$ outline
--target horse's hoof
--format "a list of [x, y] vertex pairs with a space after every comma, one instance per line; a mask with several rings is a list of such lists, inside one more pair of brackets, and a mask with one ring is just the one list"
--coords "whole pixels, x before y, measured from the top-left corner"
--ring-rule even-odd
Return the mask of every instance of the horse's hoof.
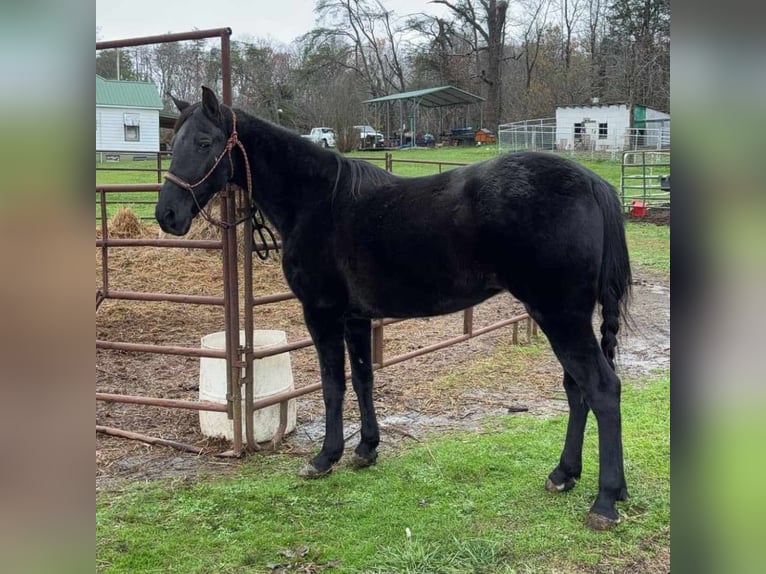
[[325, 476], [331, 473], [333, 467], [331, 467], [324, 471], [321, 471], [314, 466], [311, 462], [307, 462], [299, 471], [298, 475], [303, 478], [310, 478], [308, 479], [319, 478]]
[[591, 511], [588, 514], [585, 521], [586, 526], [592, 530], [603, 531], [610, 529], [620, 522], [620, 518], [613, 519], [608, 517]]
[[571, 489], [575, 486], [576, 482], [575, 478], [568, 478], [565, 482], [561, 484], [557, 484], [553, 482], [554, 481], [547, 477], [545, 484], [545, 489], [549, 492], [554, 493], [558, 493], [565, 492]]
[[358, 469], [365, 468], [375, 464], [378, 456], [374, 456], [371, 458], [367, 458], [363, 457], [356, 453], [354, 453], [350, 460], [350, 465]]

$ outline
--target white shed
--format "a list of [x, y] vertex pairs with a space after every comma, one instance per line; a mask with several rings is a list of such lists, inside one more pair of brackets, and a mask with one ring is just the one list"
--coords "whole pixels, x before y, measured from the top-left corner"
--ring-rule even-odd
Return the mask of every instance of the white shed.
[[115, 156], [124, 155], [126, 151], [129, 157], [143, 153], [156, 153], [160, 148], [160, 129], [159, 112], [164, 107], [155, 84], [147, 82], [108, 80], [96, 75], [96, 152], [124, 152]]
[[625, 103], [595, 103], [584, 105], [567, 105], [556, 107], [556, 147], [560, 150], [586, 150], [607, 151], [637, 149], [661, 149], [670, 147], [670, 115], [640, 104], [629, 105]]

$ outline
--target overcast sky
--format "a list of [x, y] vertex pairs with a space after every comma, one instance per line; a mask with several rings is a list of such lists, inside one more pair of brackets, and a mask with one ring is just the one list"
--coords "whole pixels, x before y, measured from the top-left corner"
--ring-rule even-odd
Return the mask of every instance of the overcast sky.
[[[236, 40], [244, 37], [261, 38], [287, 44], [314, 27], [314, 0], [96, 0], [96, 26], [99, 40], [114, 40], [137, 36], [149, 36], [171, 32], [175, 33], [201, 29], [232, 27], [232, 38]], [[385, 7], [401, 16], [419, 12], [435, 15], [445, 15], [447, 11], [444, 6], [431, 4], [426, 0], [382, 0]]]

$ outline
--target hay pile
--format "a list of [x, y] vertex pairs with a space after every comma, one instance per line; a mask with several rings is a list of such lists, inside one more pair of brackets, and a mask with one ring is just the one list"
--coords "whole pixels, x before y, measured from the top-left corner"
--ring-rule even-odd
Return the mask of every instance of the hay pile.
[[143, 237], [150, 233], [149, 229], [130, 208], [120, 208], [109, 221], [109, 237], [114, 238], [134, 239]]

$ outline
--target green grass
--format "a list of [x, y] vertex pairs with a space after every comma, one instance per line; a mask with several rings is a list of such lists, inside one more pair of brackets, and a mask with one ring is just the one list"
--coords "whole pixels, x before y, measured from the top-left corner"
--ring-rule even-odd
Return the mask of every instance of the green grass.
[[[147, 161], [124, 161], [112, 163], [96, 163], [97, 168], [118, 168], [125, 171], [112, 171], [96, 170], [96, 184], [131, 184], [148, 183], [157, 184], [156, 159]], [[124, 193], [108, 193], [107, 198], [107, 211], [108, 217], [112, 217], [118, 209], [125, 207], [132, 209], [136, 215], [142, 218], [154, 218], [154, 205], [157, 199], [157, 192], [136, 192]], [[98, 223], [100, 215], [99, 195], [96, 193], [96, 215]], [[134, 169], [146, 169], [151, 167], [155, 171], [126, 171]], [[169, 167], [169, 159], [164, 159], [163, 164], [164, 170]], [[149, 203], [135, 203], [137, 202], [151, 202]]]
[[[142, 161], [124, 161], [112, 163], [96, 163], [96, 184], [111, 184], [150, 183], [157, 183], [156, 159]], [[171, 163], [167, 158], [163, 160], [163, 169], [167, 169]], [[145, 170], [150, 169], [153, 171], [131, 171], [134, 170]]]
[[669, 378], [665, 375], [623, 386], [623, 414], [626, 473], [632, 500], [620, 505], [624, 522], [610, 532], [594, 533], [583, 527], [583, 518], [597, 491], [596, 433], [592, 416], [586, 436], [583, 481], [571, 493], [552, 495], [541, 486], [558, 457], [567, 425], [564, 416], [542, 419], [516, 415], [487, 419], [485, 432], [444, 434], [396, 453], [384, 452], [377, 466], [357, 472], [342, 466], [326, 479], [305, 482], [295, 475], [303, 460], [284, 455], [252, 456], [236, 475], [190, 483], [168, 481], [136, 485], [126, 491], [99, 495], [97, 502], [97, 563], [100, 570], [111, 572], [267, 572], [276, 564], [307, 568], [309, 564], [335, 565], [334, 572], [485, 572], [502, 573], [544, 571], [582, 572], [598, 565], [619, 568], [669, 545], [670, 500], [669, 487]]
[[626, 233], [631, 261], [631, 264], [651, 269], [665, 275], [670, 274], [670, 227], [641, 223], [626, 222]]
[[[687, 547], [692, 548], [693, 541], [703, 539], [716, 543], [707, 548], [706, 563], [710, 565], [710, 571], [757, 572], [762, 570], [766, 554], [762, 534], [763, 514], [766, 509], [766, 492], [759, 488], [742, 488], [740, 485], [749, 483], [754, 473], [758, 475], [764, 470], [763, 460], [753, 454], [761, 451], [766, 440], [766, 428], [762, 415], [766, 402], [766, 396], [761, 392], [733, 392], [723, 401], [712, 395], [705, 401], [690, 427], [696, 437], [687, 456], [685, 475], [701, 477], [693, 485], [686, 497], [688, 501], [705, 501], [694, 515], [695, 521], [684, 535]], [[735, 388], [742, 389], [747, 383], [734, 373]]]
[[524, 373], [531, 376], [535, 368], [546, 355], [552, 356], [552, 352], [549, 347], [542, 347], [536, 344], [523, 343], [526, 339], [526, 334], [522, 332], [519, 337], [522, 345], [514, 345], [509, 337], [498, 342], [494, 354], [477, 359], [468, 365], [457, 366], [449, 373], [434, 383], [434, 389], [447, 391], [452, 389], [493, 391], [513, 386], [513, 380], [507, 373]]

